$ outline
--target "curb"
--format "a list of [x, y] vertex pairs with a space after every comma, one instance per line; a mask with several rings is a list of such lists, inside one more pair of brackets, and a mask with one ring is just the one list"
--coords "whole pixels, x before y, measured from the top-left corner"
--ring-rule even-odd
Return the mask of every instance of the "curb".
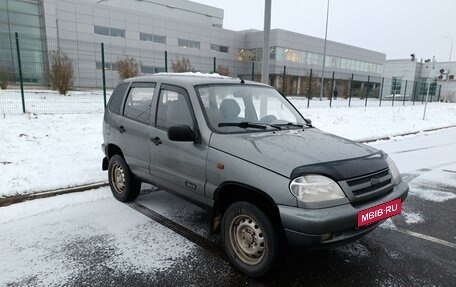
[[456, 128], [456, 125], [452, 125], [448, 126], [436, 128], [433, 128], [419, 131], [403, 133], [398, 134], [394, 134], [389, 136], [380, 137], [376, 138], [370, 138], [358, 140], [356, 141], [362, 143], [367, 143], [374, 142], [382, 140], [390, 140], [394, 138], [399, 137], [405, 136], [418, 134], [421, 133], [435, 131], [439, 130], [452, 128]]
[[[46, 198], [59, 195], [85, 191], [102, 187], [108, 186], [110, 184], [107, 182], [99, 182], [67, 188], [58, 189], [40, 192], [35, 193], [31, 194], [18, 195], [2, 198], [0, 198], [0, 207], [7, 206], [13, 204], [36, 199]], [[424, 132], [428, 132], [451, 128], [456, 128], [456, 125], [449, 126], [423, 130], [422, 131], [410, 132], [388, 136], [358, 140], [355, 142], [366, 143], [375, 142], [381, 140], [389, 140], [393, 138], [398, 137], [417, 134]]]
[[13, 204], [31, 200], [51, 197], [54, 196], [66, 194], [70, 193], [81, 192], [102, 187], [110, 185], [108, 182], [96, 182], [98, 183], [93, 183], [82, 185], [80, 185], [68, 188], [64, 188], [46, 191], [38, 192], [30, 194], [17, 195], [0, 198], [0, 207], [7, 206]]

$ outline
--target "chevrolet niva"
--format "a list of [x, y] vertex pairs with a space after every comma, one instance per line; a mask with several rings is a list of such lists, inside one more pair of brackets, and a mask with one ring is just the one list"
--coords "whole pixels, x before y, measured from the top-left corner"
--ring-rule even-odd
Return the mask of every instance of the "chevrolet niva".
[[103, 170], [108, 170], [109, 183], [114, 197], [123, 202], [132, 201], [139, 195], [142, 181], [149, 183], [211, 210], [210, 234], [220, 233], [226, 253], [232, 264], [244, 273], [253, 277], [263, 276], [276, 265], [282, 246], [295, 246], [313, 248], [351, 241], [366, 235], [378, 226], [384, 219], [400, 213], [402, 203], [407, 196], [409, 188], [402, 178], [395, 164], [384, 152], [365, 145], [324, 132], [312, 126], [285, 97], [268, 85], [233, 78], [193, 74], [157, 74], [152, 76], [131, 78], [120, 82], [115, 89], [105, 110], [103, 128], [104, 143], [102, 149], [106, 156], [102, 163]]

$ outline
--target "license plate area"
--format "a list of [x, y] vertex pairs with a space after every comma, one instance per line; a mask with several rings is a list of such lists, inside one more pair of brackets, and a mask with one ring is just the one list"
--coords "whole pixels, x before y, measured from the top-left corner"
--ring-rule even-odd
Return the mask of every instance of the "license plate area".
[[358, 212], [358, 228], [381, 220], [400, 214], [402, 209], [402, 202], [400, 198], [394, 200], [372, 207]]

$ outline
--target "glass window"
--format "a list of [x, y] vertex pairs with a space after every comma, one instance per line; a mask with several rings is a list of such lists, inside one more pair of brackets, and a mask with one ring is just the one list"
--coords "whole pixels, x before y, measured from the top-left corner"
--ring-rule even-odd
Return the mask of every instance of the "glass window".
[[20, 25], [25, 26], [40, 27], [40, 20], [39, 16], [35, 16], [19, 13], [13, 13], [9, 12], [9, 18], [10, 24]]
[[155, 35], [153, 37], [153, 42], [158, 43], [160, 43], [165, 44], [166, 42], [166, 38], [165, 36]]
[[137, 121], [147, 124], [149, 123], [152, 100], [155, 88], [155, 84], [153, 87], [135, 86], [131, 88], [126, 101], [124, 109], [124, 116]]
[[155, 35], [141, 32], [140, 35], [140, 40], [143, 41], [151, 41], [157, 43], [165, 43], [166, 41], [166, 37], [164, 36]]
[[95, 25], [94, 28], [94, 33], [96, 34], [108, 36], [110, 35], [109, 33], [109, 29], [108, 27], [98, 26]]
[[402, 80], [400, 77], [393, 77], [392, 80], [391, 90], [391, 94], [400, 94], [401, 90], [401, 86]]
[[123, 103], [124, 96], [128, 87], [128, 83], [121, 83], [114, 91], [112, 95], [111, 96], [109, 104], [109, 110], [116, 114], [120, 114], [122, 101]]
[[8, 1], [8, 10], [11, 12], [16, 12], [30, 14], [35, 15], [39, 15], [38, 3], [34, 3], [22, 1]]
[[[299, 128], [299, 126], [289, 124], [287, 123], [303, 124], [304, 121], [291, 104], [273, 88], [244, 85], [208, 85], [197, 88], [204, 112], [208, 122], [214, 131], [222, 133], [239, 133], [252, 132], [277, 129], [273, 126], [280, 126], [284, 129], [289, 128]], [[238, 126], [236, 125], [243, 122], [247, 122], [260, 127]]]
[[228, 53], [229, 48], [228, 46], [224, 46], [215, 44], [211, 44], [211, 51], [221, 52], [226, 53]]
[[200, 49], [200, 42], [190, 40], [182, 39], [178, 39], [178, 46], [186, 48], [195, 48]]
[[110, 36], [115, 37], [120, 37], [125, 38], [125, 30], [122, 29], [110, 28]]
[[167, 129], [172, 126], [181, 125], [186, 125], [193, 129], [194, 126], [190, 108], [186, 100], [187, 96], [184, 90], [179, 88], [164, 88], [160, 90], [160, 94], [157, 109], [157, 115], [156, 124], [158, 128]]
[[151, 74], [163, 72], [166, 70], [162, 67], [158, 67], [150, 66], [141, 65], [141, 72], [147, 74]]

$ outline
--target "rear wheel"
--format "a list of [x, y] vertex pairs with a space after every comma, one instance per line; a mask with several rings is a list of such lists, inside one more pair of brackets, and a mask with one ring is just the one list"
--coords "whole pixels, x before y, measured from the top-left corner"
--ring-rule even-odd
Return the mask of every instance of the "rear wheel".
[[109, 161], [108, 170], [108, 175], [110, 187], [113, 194], [115, 198], [122, 202], [126, 202], [134, 200], [139, 194], [141, 186], [141, 181], [140, 181], [134, 177], [129, 168], [122, 157], [118, 155], [113, 155]]
[[222, 224], [222, 237], [224, 242], [224, 246], [229, 259], [233, 265], [247, 275], [253, 277], [258, 277], [266, 275], [274, 266], [279, 253], [279, 239], [269, 218], [256, 206], [247, 202], [240, 201], [232, 204], [226, 211], [223, 217]]

